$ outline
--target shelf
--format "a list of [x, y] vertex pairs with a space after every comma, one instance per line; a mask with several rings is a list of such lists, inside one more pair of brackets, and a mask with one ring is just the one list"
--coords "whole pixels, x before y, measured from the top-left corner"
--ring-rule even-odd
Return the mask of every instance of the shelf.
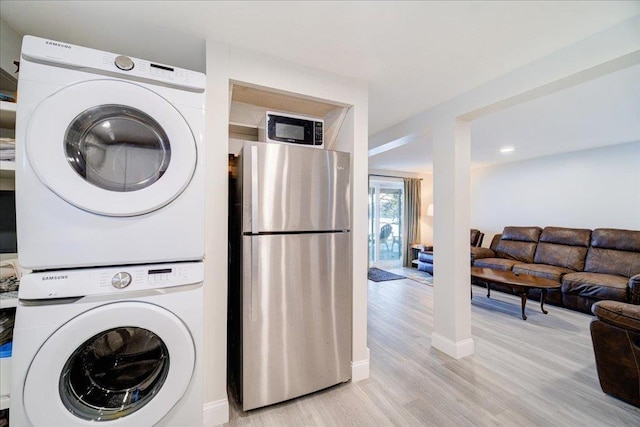
[[267, 110], [286, 111], [306, 116], [322, 118], [334, 110], [338, 106], [333, 104], [316, 99], [301, 97], [300, 95], [274, 91], [263, 88], [245, 86], [240, 84], [234, 84], [232, 90], [232, 101], [262, 107]]
[[8, 298], [0, 298], [0, 309], [15, 308], [16, 308], [18, 304], [18, 300], [17, 295], [16, 297]]
[[254, 141], [258, 141], [258, 128], [241, 124], [229, 122], [229, 138], [234, 138], [242, 140]]
[[15, 103], [4, 101], [0, 101], [0, 128], [14, 128], [15, 126], [16, 116], [17, 104]]
[[11, 171], [15, 172], [16, 167], [15, 165], [15, 161], [2, 160], [1, 162], [0, 160], [0, 170], [7, 171]]
[[11, 180], [15, 179], [15, 173], [16, 165], [15, 161], [8, 161], [4, 160], [6, 161], [0, 161], [0, 178], [5, 179], [11, 179]]

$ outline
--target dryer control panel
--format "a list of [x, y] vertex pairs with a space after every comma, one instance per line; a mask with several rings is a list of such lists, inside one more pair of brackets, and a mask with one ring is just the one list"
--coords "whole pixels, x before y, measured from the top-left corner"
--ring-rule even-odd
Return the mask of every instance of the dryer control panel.
[[81, 297], [106, 294], [120, 294], [128, 292], [137, 292], [203, 283], [204, 269], [203, 262], [191, 262], [108, 267], [38, 272], [22, 275], [18, 296], [20, 300], [36, 300]]
[[97, 50], [75, 45], [26, 35], [23, 40], [22, 53], [25, 59], [37, 62], [61, 65], [72, 69], [76, 69], [138, 80], [153, 82], [196, 92], [203, 92], [206, 85], [206, 76], [202, 73], [136, 58]]

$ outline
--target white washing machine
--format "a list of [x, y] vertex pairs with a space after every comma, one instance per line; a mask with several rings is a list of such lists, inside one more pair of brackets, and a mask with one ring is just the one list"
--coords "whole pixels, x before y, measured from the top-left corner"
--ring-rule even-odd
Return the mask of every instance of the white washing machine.
[[19, 97], [16, 124], [17, 153], [16, 186], [17, 229], [20, 264], [27, 269], [37, 270], [197, 260], [204, 257], [204, 171], [203, 141], [205, 122], [205, 75], [200, 73], [27, 35], [23, 41], [18, 89]]
[[43, 427], [101, 426], [202, 426], [202, 370], [203, 262], [191, 262], [140, 266], [50, 271], [24, 275], [21, 282], [14, 335], [10, 416], [12, 425]]

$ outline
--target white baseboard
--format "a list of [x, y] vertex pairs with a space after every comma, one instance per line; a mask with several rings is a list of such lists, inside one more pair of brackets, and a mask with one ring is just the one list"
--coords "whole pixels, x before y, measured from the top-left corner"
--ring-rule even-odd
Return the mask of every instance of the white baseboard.
[[465, 339], [457, 342], [449, 339], [435, 332], [432, 335], [432, 346], [450, 356], [456, 359], [460, 359], [474, 354], [475, 350], [474, 342], [472, 338]]
[[227, 399], [222, 399], [217, 401], [205, 403], [203, 406], [203, 427], [211, 427], [221, 425], [229, 422], [229, 404]]
[[370, 351], [367, 347], [367, 358], [363, 360], [357, 361], [352, 361], [351, 364], [352, 372], [352, 376], [351, 381], [355, 382], [367, 379], [370, 375]]

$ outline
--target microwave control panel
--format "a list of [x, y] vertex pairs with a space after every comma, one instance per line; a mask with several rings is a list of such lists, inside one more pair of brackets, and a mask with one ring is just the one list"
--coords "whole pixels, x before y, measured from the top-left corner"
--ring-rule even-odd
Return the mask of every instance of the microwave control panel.
[[314, 145], [323, 145], [323, 122], [314, 122]]

